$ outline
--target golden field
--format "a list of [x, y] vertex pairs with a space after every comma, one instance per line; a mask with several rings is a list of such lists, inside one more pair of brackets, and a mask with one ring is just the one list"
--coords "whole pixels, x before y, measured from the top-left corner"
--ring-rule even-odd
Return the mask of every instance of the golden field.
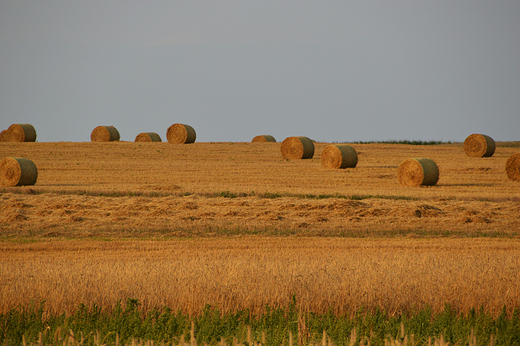
[[[38, 168], [38, 182], [33, 186], [0, 189], [0, 311], [45, 300], [48, 312], [71, 312], [81, 303], [93, 303], [108, 309], [118, 301], [137, 297], [145, 309], [164, 305], [196, 315], [205, 304], [218, 305], [224, 312], [247, 307], [258, 313], [265, 305], [286, 306], [294, 294], [302, 309], [319, 312], [351, 313], [362, 307], [373, 309], [379, 306], [393, 314], [429, 306], [438, 311], [447, 303], [462, 311], [475, 306], [497, 314], [504, 305], [509, 309], [520, 307], [520, 183], [509, 180], [504, 170], [507, 158], [520, 150], [520, 143], [500, 143], [491, 158], [469, 158], [459, 144], [413, 146], [398, 144], [352, 144], [359, 156], [356, 168], [333, 170], [321, 168], [320, 153], [328, 143], [318, 143], [312, 160], [284, 160], [280, 153], [280, 143], [196, 143], [182, 146], [166, 143], [61, 143], [0, 143], [0, 156], [31, 158]], [[402, 160], [425, 156], [437, 162], [441, 177], [433, 187], [402, 187], [397, 180], [397, 169]]]
[[323, 313], [351, 314], [364, 307], [373, 310], [378, 306], [392, 314], [415, 311], [428, 305], [438, 312], [448, 303], [457, 311], [466, 311], [473, 307], [498, 315], [504, 305], [510, 311], [520, 303], [520, 241], [499, 239], [349, 239], [343, 238], [261, 237], [215, 238], [182, 240], [148, 241], [82, 241], [75, 240], [28, 243], [0, 243], [0, 279], [4, 284], [0, 292], [0, 311], [4, 312], [14, 306], [46, 300], [46, 307], [53, 313], [72, 312], [82, 302], [107, 309], [128, 298], [138, 299], [144, 311], [165, 306], [191, 314], [200, 313], [206, 304], [219, 307], [223, 313], [250, 308], [252, 313], [260, 314], [266, 305], [288, 307], [293, 294], [302, 310]]

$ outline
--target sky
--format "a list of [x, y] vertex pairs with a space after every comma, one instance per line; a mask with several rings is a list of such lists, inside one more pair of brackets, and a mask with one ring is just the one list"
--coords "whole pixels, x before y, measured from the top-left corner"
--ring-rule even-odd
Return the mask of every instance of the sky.
[[189, 124], [196, 130], [198, 142], [247, 142], [257, 135], [273, 135], [279, 142], [289, 136], [306, 136], [317, 141], [336, 142], [403, 140], [433, 140], [461, 142], [472, 133], [487, 134], [497, 141], [520, 141], [520, 0], [358, 1], [254, 1], [146, 1], [122, 0], [60, 1], [56, 0], [34, 1], [2, 0], [0, 4], [0, 131], [15, 123], [31, 123], [36, 129], [39, 142], [90, 141], [90, 133], [98, 125], [114, 125], [119, 131], [123, 141], [133, 141], [140, 132], [157, 132], [165, 142], [167, 128], [174, 123]]

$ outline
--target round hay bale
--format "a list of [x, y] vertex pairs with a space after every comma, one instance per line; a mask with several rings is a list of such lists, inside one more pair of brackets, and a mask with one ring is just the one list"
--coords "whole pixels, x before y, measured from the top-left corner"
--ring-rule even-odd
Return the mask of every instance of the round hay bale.
[[471, 157], [490, 157], [494, 154], [495, 148], [495, 144], [494, 140], [490, 137], [486, 135], [480, 134], [472, 134], [465, 139], [464, 144], [464, 150], [467, 155]]
[[357, 154], [354, 148], [349, 145], [343, 144], [338, 145], [329, 145], [325, 147], [321, 154], [321, 163], [324, 168], [339, 169], [347, 168], [347, 167], [351, 168], [357, 166]]
[[405, 186], [435, 185], [439, 178], [439, 171], [435, 162], [428, 158], [414, 158], [403, 161], [399, 166], [397, 175], [400, 183]]
[[0, 133], [0, 142], [8, 142], [10, 141], [9, 132], [8, 130], [2, 130]]
[[151, 132], [144, 132], [139, 134], [138, 134], [135, 139], [135, 142], [162, 142], [161, 138], [160, 137], [157, 133]]
[[509, 157], [509, 158], [506, 163], [506, 172], [509, 178], [514, 181], [519, 181], [520, 183], [520, 153], [516, 153]]
[[37, 137], [36, 132], [34, 128], [31, 124], [12, 124], [8, 129], [8, 136], [10, 142], [35, 142]]
[[23, 158], [11, 157], [5, 157], [0, 163], [0, 184], [3, 186], [10, 187], [26, 185], [34, 185], [36, 182], [38, 173], [35, 164], [31, 160]]
[[194, 143], [196, 139], [196, 132], [191, 126], [177, 123], [170, 126], [167, 131], [167, 139], [169, 143], [180, 144], [185, 144]]
[[252, 142], [276, 142], [275, 138], [273, 136], [269, 135], [258, 135], [252, 139]]
[[314, 144], [312, 140], [307, 137], [301, 136], [295, 136], [293, 137], [288, 137], [282, 142], [281, 149], [282, 157], [286, 159], [309, 159], [313, 157], [314, 153]]
[[119, 141], [120, 137], [120, 135], [117, 129], [113, 126], [98, 126], [92, 131], [91, 136], [91, 141], [94, 142], [102, 142]]

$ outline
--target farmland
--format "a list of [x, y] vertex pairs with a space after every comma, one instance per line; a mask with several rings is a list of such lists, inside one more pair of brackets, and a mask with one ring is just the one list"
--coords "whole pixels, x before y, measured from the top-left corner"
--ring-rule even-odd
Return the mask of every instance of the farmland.
[[[154, 236], [184, 234], [210, 235], [220, 231], [308, 235], [329, 235], [406, 232], [481, 234], [516, 234], [518, 227], [520, 184], [508, 179], [504, 169], [507, 158], [520, 148], [500, 146], [493, 157], [479, 159], [467, 157], [459, 144], [420, 146], [380, 144], [354, 144], [359, 160], [357, 167], [343, 170], [322, 169], [319, 154], [327, 144], [317, 143], [315, 156], [309, 160], [283, 160], [280, 154], [280, 143], [196, 143], [189, 145], [173, 145], [166, 143], [117, 143], [1, 143], [0, 156], [17, 156], [31, 158], [38, 168], [38, 181], [33, 187], [3, 188], [0, 219], [3, 236], [53, 235], [80, 236], [112, 233], [119, 236], [136, 233]], [[436, 186], [416, 188], [400, 186], [396, 178], [398, 165], [409, 157], [429, 157], [439, 165], [440, 177]]]
[[[6, 283], [0, 289], [0, 312], [45, 301], [45, 315], [74, 314], [80, 304], [93, 304], [107, 311], [128, 298], [138, 299], [143, 313], [165, 306], [192, 316], [199, 315], [206, 305], [217, 306], [224, 315], [248, 309], [252, 315], [261, 314], [266, 305], [284, 308], [294, 299], [300, 311], [351, 316], [361, 309], [384, 310], [391, 316], [411, 314], [427, 307], [440, 314], [448, 303], [457, 313], [476, 308], [496, 317], [505, 310], [509, 314], [520, 307], [520, 183], [509, 180], [505, 172], [506, 159], [520, 150], [520, 143], [498, 143], [494, 156], [487, 158], [466, 157], [461, 144], [413, 145], [381, 143], [352, 144], [358, 154], [357, 167], [339, 170], [321, 168], [320, 153], [328, 143], [317, 143], [314, 158], [306, 160], [286, 160], [280, 156], [280, 143], [196, 143], [185, 145], [162, 143], [59, 143], [0, 143], [0, 156], [31, 158], [38, 168], [37, 185], [0, 189], [0, 281]], [[402, 187], [397, 180], [397, 168], [403, 160], [416, 157], [429, 157], [437, 163], [440, 173], [439, 183], [430, 187]]]

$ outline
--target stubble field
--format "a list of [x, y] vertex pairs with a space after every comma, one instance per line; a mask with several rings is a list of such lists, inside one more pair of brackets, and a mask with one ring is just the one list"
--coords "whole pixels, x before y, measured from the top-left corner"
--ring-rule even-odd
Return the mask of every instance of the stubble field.
[[[164, 305], [196, 316], [207, 303], [219, 307], [226, 313], [249, 307], [257, 314], [267, 305], [286, 306], [294, 297], [304, 311], [350, 314], [362, 308], [381, 308], [392, 314], [410, 312], [429, 306], [439, 312], [448, 303], [458, 311], [481, 307], [496, 316], [505, 305], [509, 312], [520, 306], [520, 217], [520, 184], [509, 180], [504, 170], [507, 157], [520, 150], [518, 143], [499, 143], [493, 158], [467, 158], [460, 144], [424, 145], [378, 144], [352, 144], [359, 156], [357, 167], [344, 170], [322, 169], [319, 155], [327, 143], [316, 143], [315, 157], [309, 160], [284, 160], [280, 153], [280, 143], [196, 143], [188, 145], [118, 142], [114, 143], [0, 143], [0, 155], [33, 159], [39, 174], [36, 186], [0, 189], [0, 302], [0, 311], [45, 300], [48, 313], [73, 312], [80, 303], [94, 303], [107, 310], [128, 298], [139, 299], [145, 310]], [[404, 159], [427, 156], [438, 164], [441, 175], [437, 186], [415, 188], [399, 186], [396, 169]]]

